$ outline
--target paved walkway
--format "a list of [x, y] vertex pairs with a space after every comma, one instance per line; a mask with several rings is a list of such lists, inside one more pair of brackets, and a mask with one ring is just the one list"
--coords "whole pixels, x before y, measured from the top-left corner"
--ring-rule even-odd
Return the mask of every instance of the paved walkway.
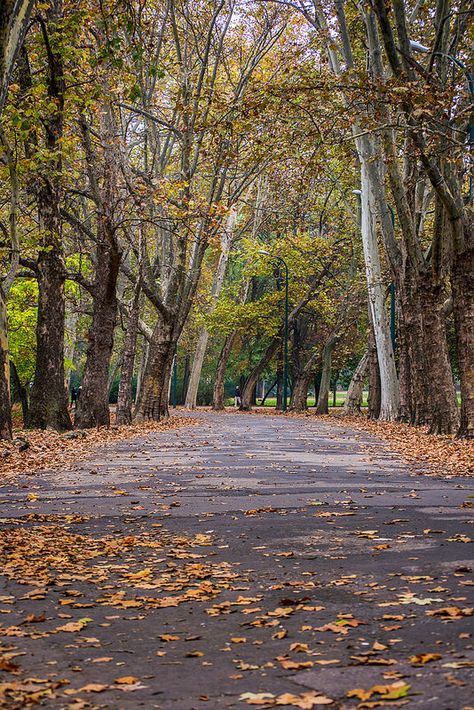
[[[361, 699], [346, 697], [352, 689], [406, 682], [408, 708], [458, 710], [469, 705], [469, 668], [473, 665], [470, 525], [474, 516], [468, 481], [418, 476], [368, 435], [309, 419], [204, 412], [199, 424], [112, 445], [106, 452], [67, 470], [30, 475], [2, 490], [0, 562], [4, 565], [0, 595], [1, 648], [21, 672], [0, 672], [0, 684], [32, 677], [43, 681], [44, 705], [53, 708], [246, 708], [242, 693], [301, 694], [314, 691], [335, 701], [327, 707], [355, 708]], [[10, 690], [6, 707], [21, 707], [33, 684], [29, 690]], [[374, 690], [371, 701], [382, 699]]]

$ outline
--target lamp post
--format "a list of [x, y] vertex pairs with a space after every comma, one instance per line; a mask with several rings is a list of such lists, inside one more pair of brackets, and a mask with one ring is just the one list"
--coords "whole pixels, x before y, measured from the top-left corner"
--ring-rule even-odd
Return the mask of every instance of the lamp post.
[[266, 256], [272, 256], [273, 260], [283, 264], [285, 271], [285, 298], [284, 321], [283, 360], [283, 411], [287, 412], [288, 386], [288, 335], [289, 305], [289, 270], [286, 262], [281, 256], [273, 256], [267, 251], [263, 250], [259, 250], [259, 253]]

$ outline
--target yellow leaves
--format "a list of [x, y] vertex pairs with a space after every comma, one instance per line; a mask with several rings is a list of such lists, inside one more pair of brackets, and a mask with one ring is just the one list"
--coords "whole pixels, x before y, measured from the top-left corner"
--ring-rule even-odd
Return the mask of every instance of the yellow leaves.
[[308, 644], [300, 643], [297, 642], [295, 643], [290, 644], [289, 650], [293, 652], [300, 652], [309, 653], [310, 651]]
[[96, 683], [89, 683], [77, 689], [67, 689], [62, 692], [67, 695], [73, 695], [82, 692], [100, 693], [108, 689], [109, 687], [108, 685]]
[[473, 542], [473, 539], [466, 535], [461, 534], [457, 534], [447, 539], [449, 542], [455, 542], [468, 543]]
[[283, 639], [288, 636], [288, 631], [285, 629], [283, 629], [283, 630], [275, 632], [272, 636], [272, 639], [275, 640]]
[[273, 507], [269, 506], [265, 507], [256, 509], [249, 509], [245, 511], [244, 510], [244, 515], [247, 516], [254, 516], [260, 513], [273, 512], [277, 512], [277, 509]]
[[423, 654], [418, 654], [410, 657], [410, 663], [418, 665], [423, 665], [430, 662], [436, 661], [442, 658], [442, 654], [432, 653], [421, 653]]
[[314, 662], [310, 661], [294, 661], [290, 659], [280, 656], [275, 659], [280, 663], [281, 667], [287, 670], [299, 670], [307, 668], [313, 667]]
[[114, 683], [118, 685], [132, 685], [140, 681], [139, 680], [139, 679], [133, 676], [124, 676], [115, 679]]
[[279, 607], [275, 609], [275, 610], [267, 612], [266, 616], [271, 617], [286, 618], [295, 612], [295, 607]]
[[333, 703], [333, 699], [329, 698], [314, 691], [310, 691], [297, 695], [290, 693], [284, 693], [277, 696], [271, 693], [255, 693], [247, 692], [240, 695], [239, 700], [245, 702], [250, 705], [281, 706], [297, 707], [303, 710], [311, 710], [315, 707], [325, 705], [329, 705]]
[[180, 640], [180, 637], [176, 635], [168, 634], [163, 634], [158, 637], [161, 641], [165, 642], [169, 642], [173, 641]]
[[435, 610], [426, 612], [430, 616], [440, 616], [445, 619], [452, 618], [460, 618], [474, 615], [474, 607], [468, 607], [462, 608], [455, 606], [450, 607], [445, 607], [439, 608]]
[[196, 651], [191, 651], [186, 653], [185, 656], [186, 658], [203, 657], [204, 655], [204, 653], [200, 651], [194, 650]]
[[93, 620], [89, 618], [84, 618], [74, 622], [69, 622], [62, 626], [56, 628], [56, 632], [76, 632], [80, 631], [87, 626], [88, 623]]
[[248, 640], [244, 637], [232, 637], [230, 640], [231, 643], [236, 644], [244, 643]]
[[405, 604], [426, 605], [430, 604], [434, 602], [440, 602], [444, 600], [440, 598], [423, 597], [425, 598], [418, 597], [414, 594], [410, 592], [400, 595], [399, 596], [399, 604]]
[[252, 705], [257, 705], [266, 704], [270, 701], [275, 700], [275, 695], [270, 693], [259, 693], [257, 694], [249, 692], [240, 694], [239, 700], [247, 702], [247, 704]]
[[39, 497], [38, 494], [34, 493], [28, 493], [27, 495], [27, 499], [30, 501], [34, 501], [38, 500]]
[[362, 701], [370, 700], [372, 696], [377, 695], [384, 700], [393, 700], [405, 697], [407, 696], [410, 688], [410, 686], [402, 681], [396, 681], [395, 683], [384, 685], [376, 685], [366, 690], [358, 688], [348, 691], [346, 695], [349, 698], [357, 698]]
[[362, 621], [352, 618], [352, 615], [340, 615], [335, 623], [338, 626], [348, 626], [354, 628], [358, 627], [358, 626], [366, 624], [366, 622]]
[[128, 573], [124, 575], [128, 580], [133, 581], [138, 581], [148, 579], [152, 576], [153, 572], [151, 568], [148, 567], [136, 573]]
[[348, 629], [335, 624], [336, 623], [328, 623], [320, 627], [315, 627], [314, 631], [321, 631], [319, 632], [330, 631], [334, 633], [346, 635], [348, 633]]

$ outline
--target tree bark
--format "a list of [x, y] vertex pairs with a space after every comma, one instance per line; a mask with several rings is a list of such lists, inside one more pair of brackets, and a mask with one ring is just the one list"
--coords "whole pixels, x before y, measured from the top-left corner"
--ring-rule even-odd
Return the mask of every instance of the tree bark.
[[10, 390], [9, 359], [6, 301], [2, 287], [0, 283], [0, 439], [11, 439], [12, 435], [12, 424], [11, 411]]
[[378, 419], [380, 413], [381, 393], [380, 372], [378, 362], [377, 351], [371, 317], [369, 312], [368, 352], [369, 364], [368, 363], [369, 372], [368, 409], [368, 417], [371, 419]]
[[[93, 307], [92, 323], [88, 335], [88, 346], [81, 393], [77, 406], [75, 423], [78, 428], [88, 428], [110, 425], [108, 377], [118, 310], [117, 282], [122, 253], [118, 239], [117, 228], [123, 214], [123, 196], [120, 167], [124, 164], [120, 148], [119, 131], [113, 105], [105, 98], [100, 107], [99, 118], [99, 129], [101, 140], [101, 155], [96, 154], [92, 144], [90, 127], [84, 116], [79, 117], [90, 187], [95, 204], [97, 217], [94, 283], [91, 288]], [[103, 81], [103, 91], [106, 96], [109, 88]]]
[[0, 7], [0, 115], [2, 114], [8, 91], [11, 73], [13, 70], [17, 54], [23, 42], [24, 36], [26, 32], [34, 0], [2, 0]]
[[181, 386], [181, 391], [179, 399], [179, 404], [184, 405], [186, 394], [188, 388], [190, 373], [190, 355], [186, 352], [184, 360], [183, 369], [183, 376]]
[[[65, 384], [64, 357], [64, 339], [65, 309], [64, 292], [65, 272], [60, 244], [61, 236], [53, 241], [49, 238], [49, 250], [43, 250], [38, 257], [37, 268], [38, 294], [38, 310], [36, 334], [37, 349], [34, 380], [30, 395], [30, 405], [27, 426], [41, 429], [52, 428], [60, 431], [71, 429], [72, 425], [68, 409], [68, 396]], [[54, 197], [49, 203], [49, 198], [40, 196], [41, 208], [43, 228], [49, 230], [50, 235], [56, 235], [59, 228], [59, 203]]]
[[403, 386], [402, 400], [404, 416], [414, 425], [428, 425], [430, 433], [443, 434], [455, 433], [459, 422], [459, 415], [445, 331], [444, 291], [441, 285], [433, 284], [431, 273], [424, 274], [415, 275], [406, 275], [399, 287], [401, 322], [400, 360]]
[[457, 431], [459, 424], [459, 415], [451, 366], [447, 344], [445, 328], [445, 319], [443, 310], [444, 292], [440, 287], [433, 286], [426, 280], [419, 288], [419, 302], [423, 308], [421, 314], [423, 333], [423, 343], [427, 365], [424, 372], [425, 387], [423, 392], [414, 392], [415, 397], [429, 397], [428, 407], [429, 433], [438, 434], [451, 434]]
[[240, 410], [247, 411], [252, 408], [253, 396], [254, 390], [259, 378], [274, 356], [281, 342], [280, 337], [276, 337], [271, 341], [258, 364], [253, 369], [247, 379], [244, 387], [241, 393], [241, 405]]
[[381, 266], [376, 234], [374, 214], [374, 199], [369, 179], [367, 163], [369, 157], [364, 151], [361, 167], [361, 227], [368, 291], [369, 305], [374, 331], [380, 375], [381, 389], [381, 401], [379, 418], [383, 420], [395, 420], [398, 416], [399, 401], [398, 382], [393, 349], [390, 334], [389, 324], [385, 306], [385, 289], [383, 283]]
[[296, 375], [293, 387], [290, 404], [290, 410], [298, 412], [305, 412], [308, 408], [307, 401], [309, 385], [310, 385], [314, 374], [312, 368], [309, 372], [304, 370]]
[[224, 410], [225, 390], [225, 373], [228, 361], [238, 334], [237, 331], [233, 331], [226, 339], [220, 353], [216, 369], [216, 373], [213, 394], [213, 399], [212, 408], [217, 411]]
[[28, 426], [32, 427], [65, 430], [72, 428], [68, 407], [68, 396], [65, 384], [64, 354], [65, 310], [64, 283], [66, 276], [63, 253], [62, 219], [60, 210], [61, 196], [62, 152], [61, 142], [64, 124], [64, 96], [65, 88], [63, 63], [60, 51], [56, 50], [53, 42], [60, 34], [59, 23], [63, 15], [62, 0], [55, 0], [46, 12], [47, 23], [41, 25], [44, 41], [48, 49], [48, 95], [54, 108], [42, 120], [45, 131], [45, 144], [52, 157], [36, 180], [35, 189], [41, 238], [41, 244], [36, 266], [36, 273], [38, 284], [38, 309], [36, 333], [37, 349], [34, 382], [31, 390]]
[[125, 342], [124, 346], [121, 376], [118, 394], [116, 413], [116, 420], [117, 424], [130, 424], [132, 421], [132, 406], [133, 402], [132, 393], [132, 386], [138, 328], [139, 318], [140, 292], [140, 286], [138, 285], [135, 290], [133, 299], [130, 305]]
[[455, 257], [452, 269], [451, 281], [453, 293], [454, 316], [455, 320], [457, 348], [461, 385], [461, 415], [458, 435], [467, 438], [474, 438], [474, 246]]
[[121, 256], [114, 238], [110, 236], [110, 227], [102, 226], [99, 231], [96, 255], [96, 271], [93, 292], [93, 316], [88, 335], [88, 347], [81, 392], [77, 405], [75, 424], [80, 429], [110, 425], [108, 373], [112, 351], [117, 314], [116, 286]]
[[158, 421], [169, 416], [169, 388], [171, 369], [177, 342], [177, 335], [171, 322], [161, 316], [155, 326], [149, 348], [148, 356], [142, 384], [136, 406], [135, 415], [135, 420], [140, 421], [153, 420]]
[[343, 409], [343, 414], [351, 415], [360, 414], [361, 410], [364, 383], [368, 369], [369, 363], [369, 358], [368, 351], [365, 351], [356, 368], [348, 388], [347, 394]]
[[[211, 292], [211, 312], [215, 307], [216, 303], [223, 286], [230, 250], [234, 236], [237, 210], [236, 205], [232, 205], [221, 238], [221, 251], [214, 277]], [[192, 409], [196, 407], [197, 397], [200, 379], [209, 337], [209, 332], [204, 326], [200, 331], [194, 355], [185, 402], [185, 406]]]
[[13, 395], [15, 400], [20, 402], [22, 411], [23, 424], [28, 420], [28, 413], [29, 407], [28, 396], [26, 388], [21, 382], [18, 373], [15, 363], [11, 360], [10, 362], [12, 389]]
[[335, 334], [332, 334], [325, 343], [322, 354], [322, 372], [321, 381], [316, 409], [316, 414], [328, 414], [328, 401], [331, 377], [332, 355], [334, 349], [337, 343], [337, 338]]

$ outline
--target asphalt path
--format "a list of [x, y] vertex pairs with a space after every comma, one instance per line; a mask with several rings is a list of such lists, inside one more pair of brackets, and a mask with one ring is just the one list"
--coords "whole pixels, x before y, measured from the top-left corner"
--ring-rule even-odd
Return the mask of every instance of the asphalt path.
[[[473, 660], [472, 629], [472, 554], [473, 488], [468, 479], [424, 476], [392, 454], [373, 436], [314, 419], [251, 414], [198, 412], [198, 424], [111, 444], [84, 462], [71, 462], [69, 470], [36, 472], [1, 489], [1, 531], [0, 644], [20, 667], [18, 674], [0, 670], [0, 683], [29, 677], [59, 685], [41, 698], [42, 705], [53, 708], [245, 708], [252, 694], [268, 693], [269, 707], [282, 693], [297, 696], [314, 691], [334, 701], [327, 708], [355, 708], [362, 701], [350, 691], [397, 683], [408, 686], [399, 699], [385, 700], [374, 690], [367, 700], [438, 710], [459, 710], [470, 707]], [[6, 693], [5, 707], [22, 707], [17, 692]]]

